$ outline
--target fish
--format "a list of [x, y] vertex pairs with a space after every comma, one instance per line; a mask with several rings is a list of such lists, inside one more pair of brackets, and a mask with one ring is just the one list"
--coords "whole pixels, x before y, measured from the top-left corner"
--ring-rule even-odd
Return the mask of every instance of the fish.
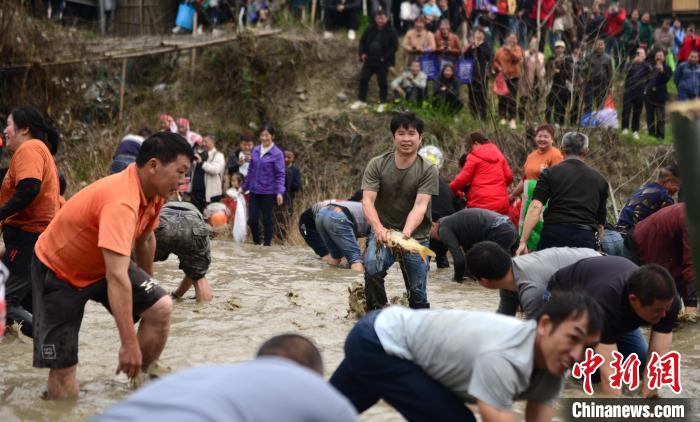
[[391, 248], [397, 248], [407, 252], [419, 254], [424, 262], [426, 262], [428, 257], [436, 257], [435, 252], [419, 243], [418, 241], [411, 237], [405, 237], [403, 233], [391, 229], [388, 234], [389, 240], [386, 245]]

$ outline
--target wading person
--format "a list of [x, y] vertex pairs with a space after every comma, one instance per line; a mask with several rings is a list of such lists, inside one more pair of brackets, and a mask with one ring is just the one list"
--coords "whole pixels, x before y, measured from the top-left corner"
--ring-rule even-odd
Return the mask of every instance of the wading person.
[[[383, 308], [387, 303], [384, 281], [387, 271], [397, 259], [388, 248], [381, 247], [389, 240], [389, 230], [400, 231], [405, 237], [413, 237], [427, 248], [431, 221], [431, 197], [438, 195], [438, 168], [417, 154], [422, 140], [423, 122], [412, 113], [400, 113], [393, 117], [390, 127], [393, 137], [394, 149], [372, 159], [365, 170], [362, 183], [363, 195], [363, 210], [371, 229], [365, 253], [365, 294], [368, 310]], [[418, 253], [400, 252], [400, 263], [408, 292], [409, 304], [412, 308], [429, 308], [427, 295], [427, 274], [429, 267], [429, 259], [423, 261]]]
[[606, 204], [608, 193], [608, 183], [602, 175], [584, 163], [588, 150], [588, 136], [577, 132], [568, 132], [562, 138], [561, 149], [565, 157], [561, 163], [541, 171], [533, 193], [533, 200], [528, 209], [523, 225], [520, 245], [515, 254], [520, 255], [528, 251], [527, 244], [530, 236], [542, 213], [544, 204], [548, 203], [548, 208], [544, 212], [543, 224], [537, 249], [542, 250], [551, 247], [583, 247], [595, 249], [598, 241], [603, 239], [603, 227], [606, 217]]
[[274, 128], [267, 123], [262, 129], [259, 135], [261, 144], [253, 148], [248, 174], [245, 179], [243, 188], [244, 192], [250, 192], [249, 207], [249, 224], [252, 232], [253, 242], [257, 245], [261, 244], [259, 225], [259, 219], [262, 214], [264, 234], [262, 245], [271, 246], [274, 226], [273, 212], [275, 205], [279, 206], [283, 204], [285, 189], [285, 165], [283, 152], [274, 144]]
[[431, 238], [440, 241], [450, 252], [453, 258], [454, 268], [454, 281], [462, 281], [465, 273], [470, 274], [466, 266], [465, 255], [477, 242], [488, 240], [495, 242], [507, 251], [512, 251], [517, 241], [517, 231], [508, 217], [493, 211], [475, 208], [461, 210], [449, 216], [445, 217], [433, 223], [430, 232]]
[[474, 278], [478, 281], [480, 285], [489, 289], [499, 289], [500, 300], [497, 312], [506, 315], [515, 316], [519, 305], [521, 305], [526, 318], [534, 318], [539, 312], [546, 299], [547, 285], [552, 275], [560, 269], [568, 266], [586, 258], [601, 256], [596, 250], [585, 248], [551, 248], [512, 258], [509, 251], [497, 243], [490, 241], [483, 241], [473, 246], [467, 254], [467, 262]]
[[364, 271], [363, 261], [358, 239], [367, 236], [369, 230], [369, 226], [364, 215], [362, 203], [353, 201], [335, 201], [321, 208], [316, 217], [315, 226], [331, 257], [325, 261], [330, 265], [337, 266], [341, 264], [341, 259], [345, 257], [351, 270], [360, 272]]
[[144, 140], [151, 135], [151, 131], [147, 128], [143, 128], [139, 130], [138, 135], [132, 134], [128, 134], [123, 138], [115, 151], [112, 161], [109, 168], [109, 173], [112, 174], [117, 173], [124, 170], [127, 166], [135, 161], [141, 146]]
[[515, 400], [527, 400], [526, 412], [528, 421], [551, 421], [554, 414], [553, 406], [562, 390], [567, 370], [583, 357], [585, 348], [597, 342], [602, 324], [602, 311], [592, 298], [579, 293], [567, 293], [550, 299], [536, 320], [521, 321], [511, 317], [483, 312], [452, 310], [414, 310], [398, 307], [372, 312], [359, 321], [350, 332], [345, 343], [345, 357], [329, 381], [351, 401], [358, 413], [362, 413], [383, 398], [409, 421], [477, 421], [464, 401], [476, 402], [482, 421], [515, 421], [516, 416], [512, 409]]
[[[310, 340], [297, 334], [283, 334], [269, 339], [260, 347], [254, 360], [233, 365], [210, 365], [187, 369], [148, 385], [96, 418], [97, 422], [136, 420], [155, 420], [177, 422], [201, 422], [226, 419], [231, 420], [309, 422], [331, 421], [338, 422], [351, 422], [357, 420], [357, 415], [349, 402], [322, 379], [323, 369], [321, 354]], [[303, 394], [289, 394], [294, 391], [303, 391]]]
[[[50, 368], [48, 379], [48, 398], [76, 397], [79, 391], [76, 374], [78, 359], [78, 336], [87, 300], [100, 301], [114, 316], [120, 339], [117, 373], [123, 372], [131, 379], [157, 360], [167, 341], [172, 303], [170, 297], [151, 277], [156, 246], [153, 231], [158, 224], [159, 213], [165, 198], [174, 193], [194, 158], [190, 147], [184, 138], [176, 134], [161, 132], [152, 136], [143, 143], [136, 161], [123, 171], [99, 180], [79, 192], [64, 205], [37, 241], [32, 266], [32, 286], [34, 294], [34, 367]], [[133, 325], [140, 318], [138, 334]]]
[[58, 149], [59, 135], [34, 108], [25, 107], [13, 110], [8, 117], [5, 132], [8, 148], [14, 152], [0, 189], [0, 221], [2, 225], [2, 234], [5, 248], [2, 261], [9, 270], [10, 275], [6, 283], [7, 319], [8, 325], [14, 322], [20, 323], [22, 332], [31, 337], [33, 333], [31, 309], [32, 290], [31, 277], [31, 263], [34, 247], [40, 234], [44, 231], [60, 208], [59, 175], [52, 156]]
[[[639, 267], [626, 258], [614, 256], [600, 256], [581, 260], [556, 272], [548, 284], [548, 289], [554, 296], [560, 291], [582, 290], [596, 301], [604, 311], [604, 322], [600, 343], [595, 346], [596, 353], [602, 355], [606, 363], [600, 367], [600, 379], [607, 381], [602, 383], [602, 392], [620, 396], [621, 390], [610, 387], [608, 381], [612, 373], [612, 365], [606, 364], [613, 361], [613, 352], [619, 351], [625, 357], [635, 352], [640, 360], [640, 368], [646, 368], [646, 361], [653, 351], [662, 356], [672, 349], [672, 330], [676, 321], [680, 305], [673, 279], [666, 269], [654, 264]], [[641, 381], [641, 392], [644, 397], [655, 396], [655, 391], [648, 390], [647, 373]], [[650, 337], [648, 346], [639, 327], [651, 325]]]
[[160, 211], [159, 225], [155, 230], [156, 248], [154, 261], [166, 261], [171, 253], [177, 255], [179, 262], [179, 267], [185, 275], [178, 288], [170, 295], [179, 299], [194, 285], [196, 302], [209, 302], [212, 298], [212, 293], [208, 281], [205, 277], [211, 262], [209, 237], [210, 230], [199, 210], [192, 203], [182, 202], [167, 202]]

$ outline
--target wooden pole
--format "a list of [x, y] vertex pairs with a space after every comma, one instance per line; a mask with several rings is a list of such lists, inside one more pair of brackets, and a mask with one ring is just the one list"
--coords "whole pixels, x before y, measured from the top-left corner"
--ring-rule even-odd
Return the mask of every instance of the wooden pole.
[[[192, 48], [191, 59], [191, 77], [194, 77], [194, 74], [196, 62], [196, 48]], [[193, 37], [196, 37], [197, 35], [198, 13], [196, 11], [194, 15], [193, 30]]]
[[120, 88], [119, 114], [118, 119], [121, 122], [123, 115], [124, 104], [125, 88], [126, 72], [127, 60], [125, 57], [122, 61]]
[[700, 160], [700, 100], [676, 102], [667, 105], [667, 111], [672, 127], [674, 142], [677, 151], [679, 167], [682, 180], [683, 199], [686, 205], [685, 216], [687, 230], [695, 272], [695, 285], [698, 297], [700, 299], [699, 279], [700, 271], [700, 168], [698, 164]]
[[312, 0], [312, 5], [310, 19], [310, 26], [313, 28], [315, 25], [315, 20], [317, 8], [317, 0]]
[[143, 35], [145, 34], [144, 15], [144, 0], [139, 0], [139, 14], [140, 30], [140, 34]]

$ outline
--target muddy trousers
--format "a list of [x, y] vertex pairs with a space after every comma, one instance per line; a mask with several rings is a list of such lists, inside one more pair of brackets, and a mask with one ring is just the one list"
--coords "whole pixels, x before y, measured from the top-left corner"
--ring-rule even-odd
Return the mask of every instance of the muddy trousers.
[[380, 102], [384, 103], [387, 99], [388, 90], [387, 75], [388, 69], [386, 65], [380, 63], [378, 64], [370, 64], [365, 62], [362, 67], [360, 75], [359, 88], [359, 100], [365, 102], [367, 101], [367, 92], [370, 79], [372, 75], [376, 75], [379, 88], [379, 94]]
[[33, 322], [31, 312], [32, 289], [31, 284], [31, 262], [34, 246], [40, 234], [28, 232], [13, 226], [5, 225], [2, 230], [6, 251], [2, 258], [3, 264], [8, 268], [10, 275], [6, 282], [6, 294], [7, 308], [6, 321], [8, 326], [15, 322], [21, 324], [21, 331], [29, 337], [33, 337]]
[[362, 413], [382, 399], [396, 409], [407, 421], [460, 421], [471, 422], [476, 420], [473, 414], [452, 391], [431, 377], [417, 365], [409, 360], [390, 355], [386, 353], [375, 331], [375, 320], [381, 311], [374, 311], [362, 318], [349, 333], [344, 346], [345, 357], [330, 379], [330, 383], [353, 404], [358, 413]]
[[[383, 308], [388, 302], [384, 285], [384, 279], [387, 275], [387, 271], [398, 259], [408, 295], [409, 306], [414, 309], [430, 307], [427, 297], [427, 276], [430, 260], [429, 256], [424, 263], [419, 254], [411, 253], [400, 253], [396, 256], [387, 248], [378, 248], [374, 233], [370, 233], [367, 242], [364, 261], [365, 269], [365, 296], [368, 310]], [[423, 246], [429, 247], [429, 241], [423, 241]]]

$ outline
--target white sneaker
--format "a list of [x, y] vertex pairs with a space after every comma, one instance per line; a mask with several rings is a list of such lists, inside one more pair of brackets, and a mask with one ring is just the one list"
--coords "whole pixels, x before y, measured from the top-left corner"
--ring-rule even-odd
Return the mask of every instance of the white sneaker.
[[515, 119], [511, 119], [509, 123], [509, 125], [510, 129], [515, 130], [517, 127]]
[[328, 31], [324, 31], [323, 36], [324, 39], [330, 39], [334, 36], [333, 35], [332, 33]]
[[506, 125], [507, 121], [504, 119], [502, 119], [499, 121], [500, 125]]
[[633, 139], [638, 140], [639, 138], [639, 134], [636, 130], [632, 135]]
[[379, 113], [383, 113], [386, 109], [386, 104], [382, 103], [380, 104], [379, 104], [376, 111]]
[[623, 128], [622, 135], [625, 136], [629, 134], [629, 131], [626, 127], [624, 130]]
[[350, 29], [348, 32], [348, 39], [352, 41], [354, 41], [356, 38], [356, 34], [354, 30]]
[[364, 102], [359, 100], [357, 101], [355, 101], [350, 107], [351, 110], [357, 110], [363, 108], [364, 108], [368, 105]]

